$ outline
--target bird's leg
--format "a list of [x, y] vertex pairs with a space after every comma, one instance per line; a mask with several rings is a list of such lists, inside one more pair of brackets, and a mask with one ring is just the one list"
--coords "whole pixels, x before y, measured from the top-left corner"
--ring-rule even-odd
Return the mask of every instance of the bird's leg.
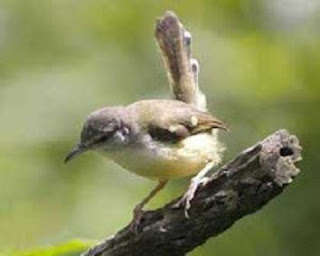
[[143, 209], [144, 205], [148, 203], [158, 192], [164, 188], [168, 181], [169, 180], [159, 180], [157, 185], [141, 202], [135, 206], [133, 213], [133, 219], [131, 224], [130, 225], [131, 232], [132, 231], [136, 233], [138, 231], [139, 225], [141, 221], [143, 213]]
[[189, 215], [188, 210], [189, 210], [191, 206], [191, 202], [199, 186], [206, 183], [207, 179], [205, 177], [206, 174], [211, 170], [214, 165], [215, 164], [211, 161], [206, 164], [206, 165], [197, 175], [192, 178], [189, 186], [187, 190], [180, 200], [172, 206], [174, 207], [172, 208], [179, 208], [184, 205], [184, 211], [186, 218], [189, 218]]

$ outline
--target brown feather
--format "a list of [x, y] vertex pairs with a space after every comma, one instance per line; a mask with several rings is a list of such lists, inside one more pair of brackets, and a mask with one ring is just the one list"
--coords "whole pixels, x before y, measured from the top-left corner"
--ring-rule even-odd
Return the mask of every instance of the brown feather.
[[210, 132], [214, 128], [228, 130], [227, 126], [221, 121], [216, 118], [209, 113], [201, 111], [191, 105], [175, 100], [143, 100], [128, 106], [131, 112], [132, 113], [137, 115], [137, 122], [140, 123], [141, 127], [147, 131], [155, 140], [167, 142], [177, 142], [191, 135], [203, 132]]

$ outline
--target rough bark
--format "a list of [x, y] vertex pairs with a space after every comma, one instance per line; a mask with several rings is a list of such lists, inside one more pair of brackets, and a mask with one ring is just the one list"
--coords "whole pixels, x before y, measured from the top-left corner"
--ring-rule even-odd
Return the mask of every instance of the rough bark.
[[192, 203], [189, 219], [185, 218], [183, 209], [175, 209], [171, 207], [178, 199], [174, 200], [162, 208], [144, 213], [140, 234], [134, 234], [126, 227], [111, 237], [85, 252], [82, 256], [133, 256], [137, 255], [142, 256], [184, 255], [205, 242], [208, 238], [216, 236], [232, 226], [235, 221], [260, 209], [270, 201], [281, 193], [300, 171], [294, 164], [301, 159], [301, 148], [295, 135], [291, 135], [285, 130], [279, 130], [262, 141], [242, 152], [211, 176], [209, 181], [206, 185], [199, 188]]

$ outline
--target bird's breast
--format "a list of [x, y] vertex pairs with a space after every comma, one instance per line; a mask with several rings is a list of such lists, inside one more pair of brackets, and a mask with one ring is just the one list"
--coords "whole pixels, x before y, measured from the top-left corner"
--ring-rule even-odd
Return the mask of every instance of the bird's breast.
[[208, 161], [214, 161], [217, 165], [220, 161], [220, 157], [222, 149], [215, 134], [205, 133], [201, 133], [189, 137], [177, 143], [162, 143], [155, 141], [150, 141], [138, 146], [129, 146], [116, 152], [107, 153], [107, 156], [126, 169], [139, 175], [153, 179], [170, 179], [193, 175], [201, 170], [206, 165]]

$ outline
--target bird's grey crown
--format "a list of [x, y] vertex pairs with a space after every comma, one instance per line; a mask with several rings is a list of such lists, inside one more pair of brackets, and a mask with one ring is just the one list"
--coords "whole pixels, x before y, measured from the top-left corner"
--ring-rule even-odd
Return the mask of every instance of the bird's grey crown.
[[123, 107], [106, 107], [96, 111], [92, 113], [88, 116], [81, 133], [81, 142], [84, 146], [88, 147], [105, 142], [120, 132], [123, 133], [123, 131], [128, 131], [127, 125], [123, 121], [122, 114], [123, 116]]

